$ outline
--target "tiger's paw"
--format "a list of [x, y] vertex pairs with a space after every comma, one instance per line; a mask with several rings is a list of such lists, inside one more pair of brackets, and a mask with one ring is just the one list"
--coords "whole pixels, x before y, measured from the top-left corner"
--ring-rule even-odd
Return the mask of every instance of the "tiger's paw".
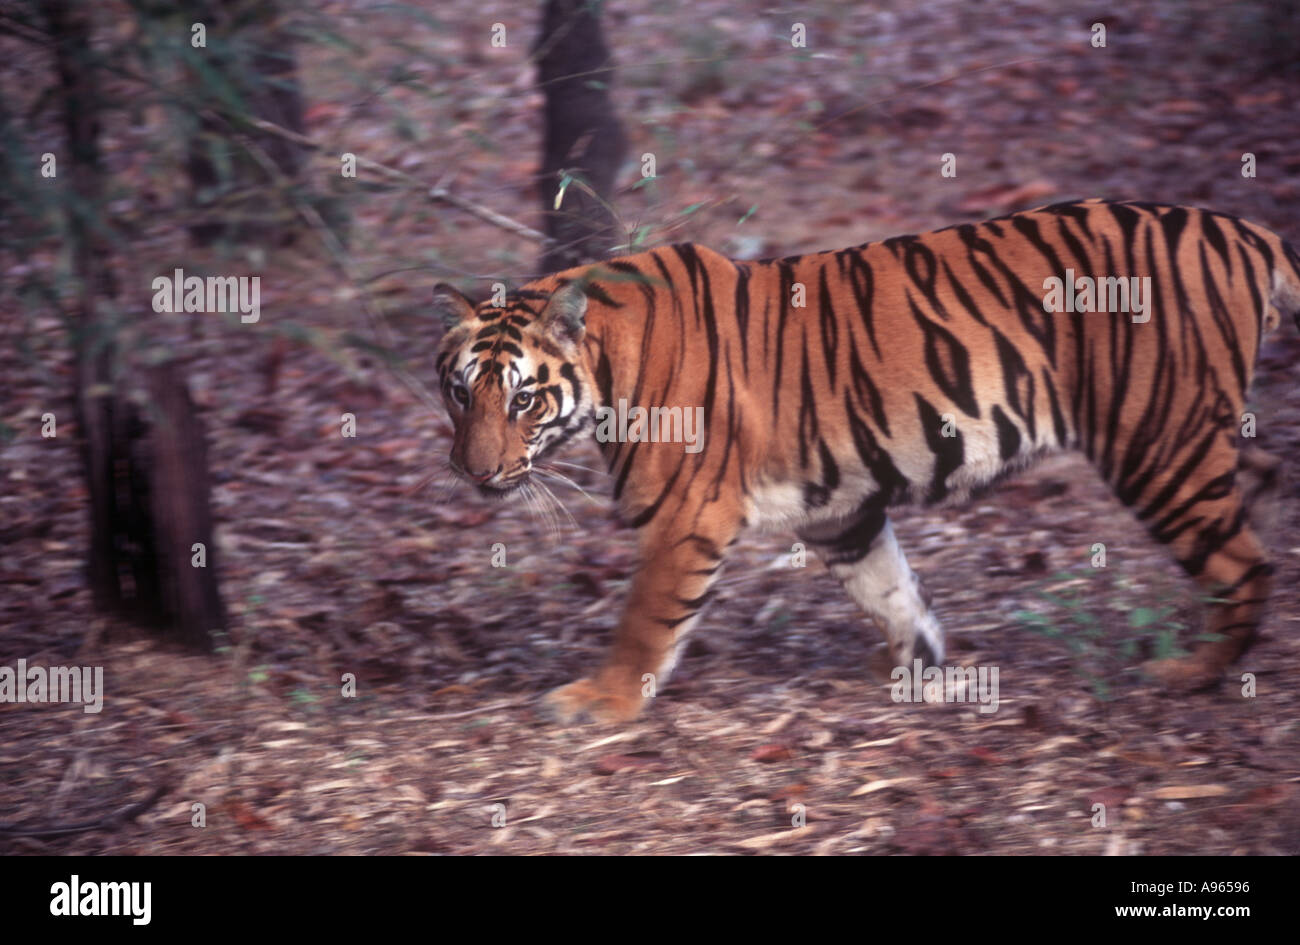
[[1223, 676], [1222, 669], [1217, 665], [1195, 657], [1171, 658], [1147, 661], [1140, 666], [1142, 672], [1169, 690], [1180, 692], [1195, 692], [1215, 688], [1220, 684]]
[[629, 722], [637, 717], [644, 701], [637, 689], [631, 687], [627, 693], [614, 691], [593, 679], [585, 678], [552, 690], [543, 697], [542, 707], [549, 715], [562, 724], [593, 722], [604, 724], [617, 724]]

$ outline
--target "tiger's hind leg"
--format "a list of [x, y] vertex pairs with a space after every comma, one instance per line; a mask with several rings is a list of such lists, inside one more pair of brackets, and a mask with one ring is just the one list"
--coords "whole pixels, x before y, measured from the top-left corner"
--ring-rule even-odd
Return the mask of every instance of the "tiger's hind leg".
[[1177, 560], [1209, 598], [1205, 627], [1207, 639], [1197, 644], [1189, 656], [1148, 662], [1143, 668], [1157, 680], [1175, 689], [1200, 689], [1220, 683], [1225, 670], [1254, 644], [1270, 591], [1272, 570], [1264, 547], [1251, 529], [1237, 476], [1238, 452], [1225, 437], [1217, 436], [1198, 443], [1207, 455], [1188, 473], [1191, 460], [1171, 464], [1171, 471], [1152, 479], [1132, 504], [1152, 535], [1170, 548]]
[[867, 505], [851, 521], [801, 530], [800, 535], [818, 554], [851, 597], [884, 632], [894, 666], [911, 667], [914, 659], [922, 659], [923, 666], [940, 665], [944, 657], [944, 633], [930, 608], [929, 599], [899, 546], [890, 523], [882, 508]]

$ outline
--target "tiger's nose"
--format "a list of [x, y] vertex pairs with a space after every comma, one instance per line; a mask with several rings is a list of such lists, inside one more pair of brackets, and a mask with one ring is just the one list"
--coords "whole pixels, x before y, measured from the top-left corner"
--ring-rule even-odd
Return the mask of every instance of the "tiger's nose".
[[468, 469], [466, 470], [471, 479], [478, 483], [485, 483], [502, 471], [502, 466], [498, 465], [494, 470], [483, 472], [478, 472]]

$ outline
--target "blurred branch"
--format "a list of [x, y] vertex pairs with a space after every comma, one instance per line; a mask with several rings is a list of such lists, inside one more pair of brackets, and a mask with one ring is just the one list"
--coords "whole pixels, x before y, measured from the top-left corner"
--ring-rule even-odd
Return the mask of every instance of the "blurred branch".
[[[289, 196], [297, 212], [318, 237], [334, 259], [336, 264], [357, 293], [363, 312], [384, 353], [388, 368], [425, 405], [435, 409], [439, 406], [437, 399], [420, 381], [400, 366], [393, 354], [395, 350], [386, 323], [372, 299], [372, 290], [356, 268], [346, 248], [313, 205], [297, 196], [293, 188], [287, 186], [287, 179], [271, 157], [261, 146], [247, 136], [234, 132], [232, 136]], [[257, 124], [272, 124], [258, 120]]]
[[[539, 231], [497, 212], [451, 192], [443, 187], [429, 184], [404, 172], [372, 160], [361, 155], [356, 155], [357, 164], [415, 190], [421, 191], [429, 201], [451, 205], [486, 222], [519, 236], [544, 244], [550, 243], [548, 237]], [[256, 118], [242, 118], [242, 122], [265, 133], [278, 136], [314, 151], [325, 152], [326, 147], [308, 136], [297, 133], [265, 120]]]
[[50, 35], [29, 25], [20, 22], [0, 13], [0, 34], [13, 36], [33, 44], [41, 46], [50, 46], [53, 41]]

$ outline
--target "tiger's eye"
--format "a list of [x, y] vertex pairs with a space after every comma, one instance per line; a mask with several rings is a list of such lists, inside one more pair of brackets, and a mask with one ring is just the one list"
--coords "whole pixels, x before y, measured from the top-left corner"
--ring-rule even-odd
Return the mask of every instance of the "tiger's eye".
[[525, 391], [520, 393], [515, 396], [514, 401], [515, 406], [521, 410], [525, 410], [529, 408], [533, 401], [533, 393]]

